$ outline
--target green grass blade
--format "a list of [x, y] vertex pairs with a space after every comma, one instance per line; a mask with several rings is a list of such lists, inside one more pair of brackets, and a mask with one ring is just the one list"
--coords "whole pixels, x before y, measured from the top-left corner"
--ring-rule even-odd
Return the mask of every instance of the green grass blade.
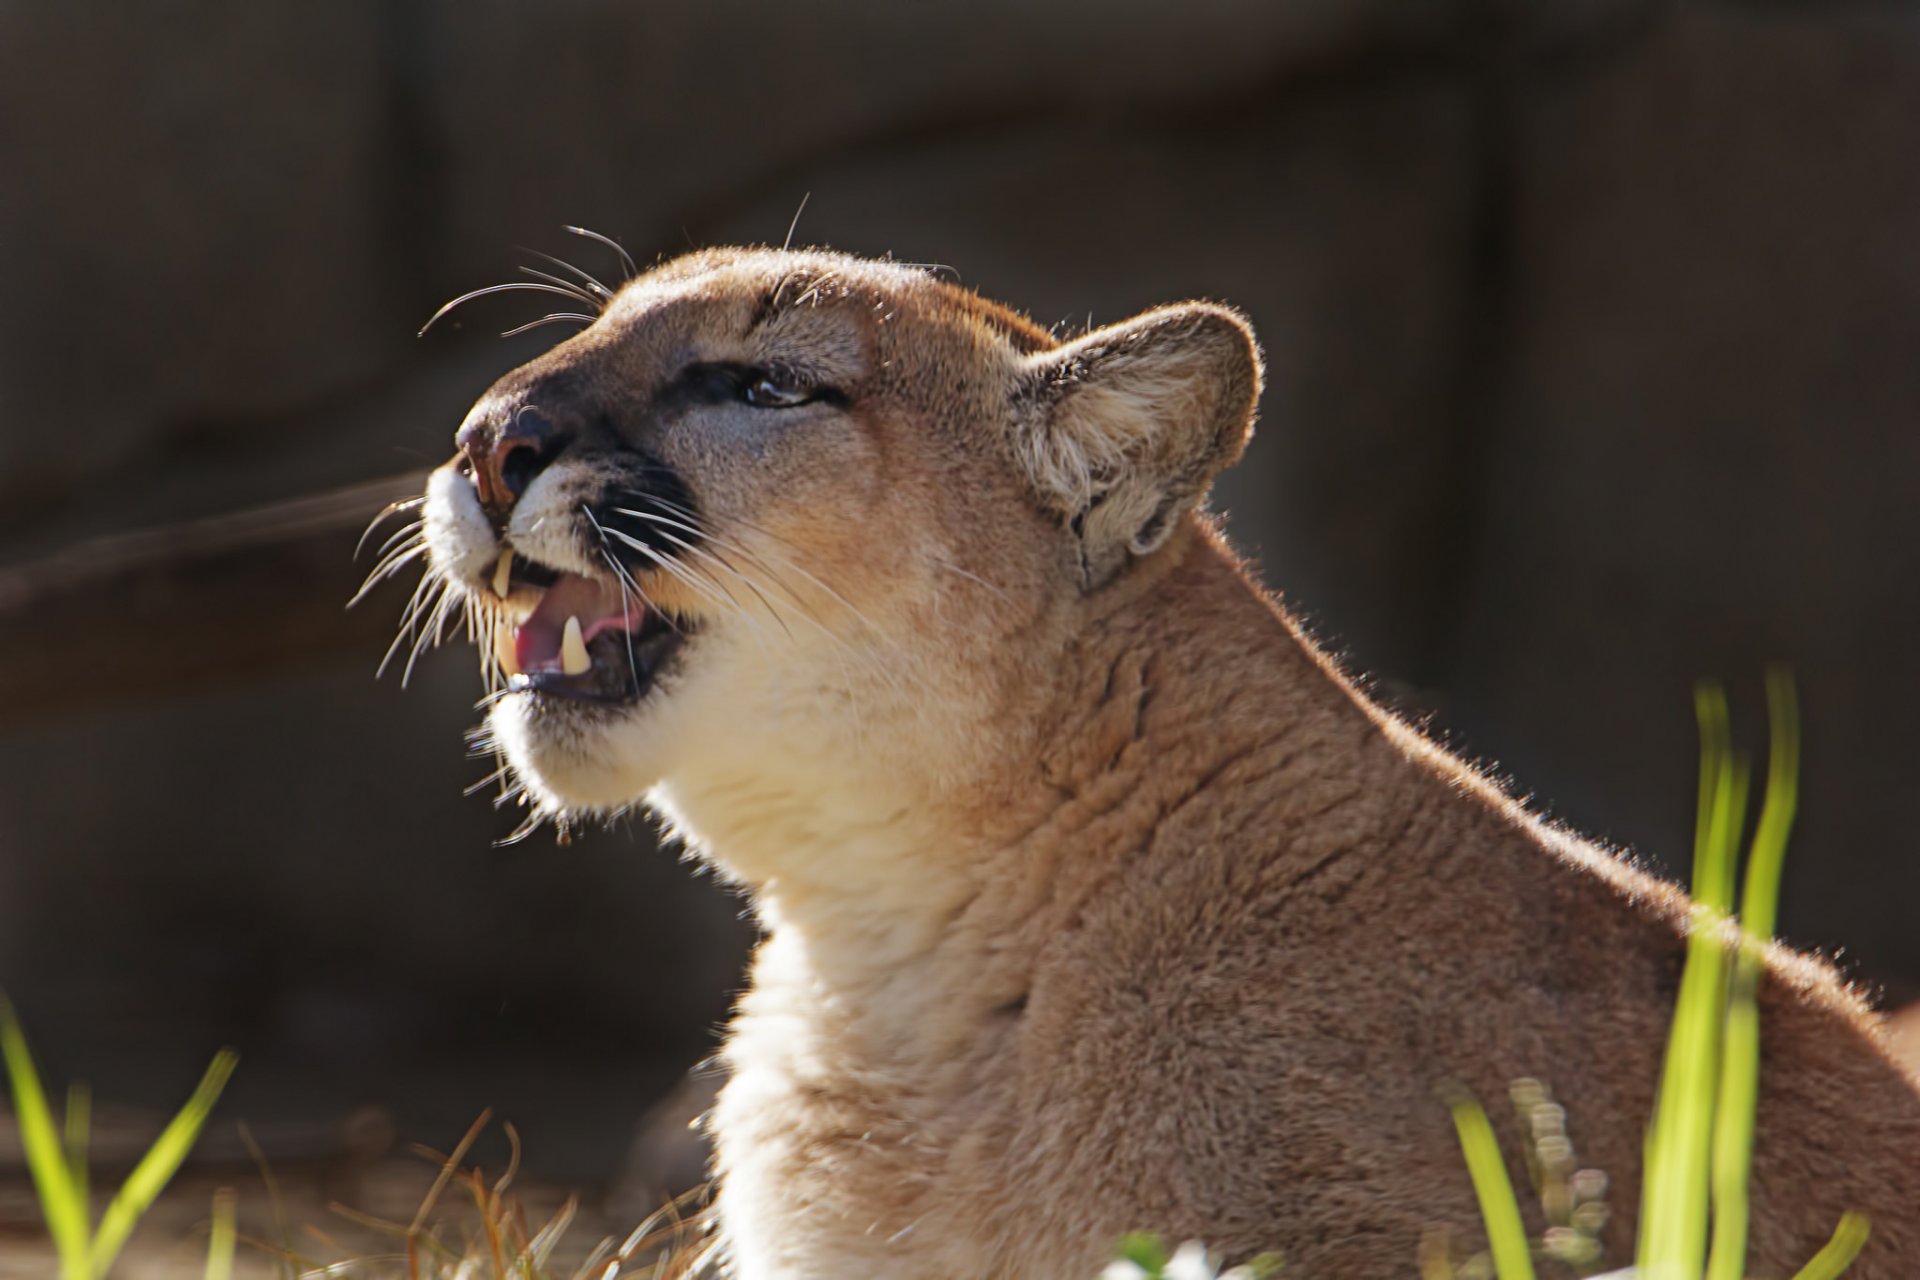
[[1695, 692], [1702, 744], [1693, 882], [1696, 902], [1686, 946], [1686, 959], [1647, 1144], [1636, 1264], [1644, 1280], [1695, 1280], [1706, 1263], [1716, 1102], [1720, 1077], [1729, 966], [1723, 930], [1732, 899], [1738, 836], [1746, 795], [1744, 771], [1731, 750], [1725, 697], [1716, 685], [1704, 684]]
[[1767, 674], [1770, 732], [1769, 763], [1761, 814], [1750, 849], [1741, 902], [1742, 940], [1730, 992], [1714, 1136], [1712, 1184], [1713, 1235], [1706, 1280], [1740, 1280], [1744, 1272], [1749, 1211], [1748, 1196], [1760, 1060], [1760, 1026], [1756, 999], [1762, 964], [1759, 947], [1773, 932], [1786, 849], [1797, 802], [1799, 751], [1798, 715], [1791, 678], [1782, 667]]
[[214, 1195], [212, 1223], [205, 1280], [231, 1280], [236, 1247], [236, 1213], [235, 1194], [231, 1188], [223, 1188]]
[[1794, 1280], [1834, 1280], [1852, 1263], [1866, 1243], [1870, 1232], [1870, 1225], [1865, 1215], [1853, 1211], [1843, 1215], [1828, 1243], [1795, 1275]]
[[1770, 938], [1774, 932], [1780, 885], [1786, 850], [1797, 808], [1800, 743], [1799, 715], [1791, 675], [1778, 666], [1768, 672], [1767, 685], [1771, 739], [1765, 797], [1752, 845], [1741, 908], [1742, 920], [1748, 932], [1758, 938]]
[[76, 1083], [69, 1086], [64, 1119], [64, 1148], [75, 1199], [83, 1208], [83, 1214], [90, 1208], [90, 1194], [88, 1168], [88, 1151], [90, 1139], [90, 1091], [85, 1084]]
[[1747, 803], [1749, 772], [1746, 760], [1732, 750], [1730, 720], [1724, 692], [1716, 683], [1704, 682], [1696, 690], [1696, 711], [1702, 743], [1701, 798], [1704, 808], [1697, 818], [1693, 873], [1690, 888], [1694, 901], [1724, 915], [1733, 912], [1738, 849]]
[[238, 1061], [231, 1049], [218, 1052], [189, 1100], [139, 1162], [106, 1209], [93, 1242], [92, 1263], [95, 1273], [105, 1275], [138, 1221], [177, 1170], [193, 1144]]
[[1638, 1263], [1646, 1280], [1699, 1276], [1704, 1260], [1707, 1237], [1710, 1148], [1722, 1025], [1726, 962], [1718, 915], [1703, 910], [1696, 913], [1648, 1145]]
[[1530, 1246], [1506, 1168], [1490, 1124], [1482, 1108], [1472, 1099], [1463, 1097], [1451, 1101], [1449, 1105], [1487, 1231], [1489, 1246], [1498, 1280], [1534, 1280]]
[[60, 1257], [62, 1280], [93, 1280], [89, 1265], [87, 1206], [84, 1194], [75, 1184], [74, 1176], [21, 1027], [11, 1003], [0, 994], [0, 1057], [4, 1060], [24, 1152], [51, 1238]]
[[1743, 1280], [1749, 1217], [1748, 1195], [1760, 1058], [1759, 1013], [1755, 996], [1759, 971], [1758, 954], [1744, 943], [1736, 966], [1727, 1014], [1720, 1080], [1713, 1127], [1711, 1172], [1712, 1238], [1706, 1273], [1707, 1280]]

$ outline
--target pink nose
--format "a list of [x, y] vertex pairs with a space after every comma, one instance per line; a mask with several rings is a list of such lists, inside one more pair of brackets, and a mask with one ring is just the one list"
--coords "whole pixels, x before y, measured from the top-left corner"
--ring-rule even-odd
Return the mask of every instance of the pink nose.
[[542, 412], [523, 404], [506, 412], [476, 413], [458, 432], [455, 440], [484, 511], [498, 520], [509, 512], [531, 482], [552, 459], [562, 441], [558, 431]]

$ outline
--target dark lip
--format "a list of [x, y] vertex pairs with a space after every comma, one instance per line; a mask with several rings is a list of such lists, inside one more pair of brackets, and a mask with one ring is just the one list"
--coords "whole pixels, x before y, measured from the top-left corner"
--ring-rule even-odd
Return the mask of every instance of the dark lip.
[[640, 695], [626, 694], [616, 696], [581, 687], [576, 677], [570, 677], [555, 673], [522, 673], [510, 677], [507, 684], [508, 691], [610, 706], [621, 705], [637, 701]]
[[559, 579], [560, 571], [551, 567], [529, 559], [515, 551], [510, 564], [510, 583], [514, 586], [531, 586], [542, 590], [553, 585]]

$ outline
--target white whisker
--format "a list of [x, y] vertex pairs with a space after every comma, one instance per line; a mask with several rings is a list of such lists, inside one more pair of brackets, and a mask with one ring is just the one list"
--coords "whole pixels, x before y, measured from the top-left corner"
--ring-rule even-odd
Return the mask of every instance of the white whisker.
[[637, 265], [626, 249], [614, 240], [600, 233], [579, 226], [567, 225], [563, 227], [566, 232], [598, 242], [611, 249], [618, 255], [622, 263], [626, 279], [630, 280], [638, 274]]
[[[372, 518], [356, 543], [353, 557], [357, 559], [367, 540], [382, 523], [393, 515], [416, 508], [424, 504], [426, 500], [425, 494], [390, 503]], [[419, 525], [422, 520], [416, 519], [412, 524]]]
[[470, 291], [455, 298], [438, 309], [419, 330], [417, 336], [423, 335], [440, 319], [451, 311], [467, 302], [486, 296], [505, 292], [518, 291], [540, 292], [579, 300], [576, 291], [533, 281], [512, 281]]
[[552, 323], [567, 322], [575, 322], [590, 325], [595, 322], [596, 317], [574, 312], [555, 312], [501, 332], [500, 337], [512, 337]]
[[387, 577], [427, 548], [424, 534], [416, 530], [411, 532], [410, 538], [396, 547], [383, 547], [381, 556], [369, 573], [353, 599], [357, 600], [370, 586]]
[[602, 300], [571, 281], [544, 271], [521, 264], [519, 270], [539, 281], [551, 284], [569, 294], [578, 300], [598, 310]]
[[692, 590], [697, 591], [716, 605], [741, 617], [743, 621], [751, 622], [737, 600], [715, 590], [673, 557], [665, 555], [638, 539], [618, 529], [606, 528], [605, 533], [646, 557]]
[[418, 660], [427, 649], [437, 646], [443, 642], [446, 623], [454, 602], [451, 581], [442, 579], [431, 611], [415, 640], [402, 673], [401, 682], [404, 688], [410, 681], [411, 675]]
[[376, 678], [382, 676], [404, 643], [415, 635], [421, 610], [426, 600], [430, 598], [434, 589], [444, 589], [444, 583], [430, 566], [415, 588], [404, 609], [394, 638], [376, 670]]
[[782, 248], [783, 252], [790, 249], [801, 217], [805, 210], [811, 195], [810, 191], [803, 195], [790, 223]]
[[[631, 615], [629, 584], [633, 584], [633, 590], [637, 592], [638, 588], [610, 549], [605, 546], [603, 537], [602, 556], [615, 571], [617, 584], [620, 592], [623, 617]], [[639, 675], [636, 658], [633, 649], [631, 628], [622, 628], [626, 654], [635, 695], [640, 693]]]
[[417, 519], [403, 526], [383, 541], [378, 552], [383, 555], [397, 542], [411, 535], [424, 536], [424, 520]]
[[[720, 567], [740, 581], [761, 603], [782, 629], [791, 633], [779, 611], [754, 581], [722, 557], [662, 530], [660, 536], [688, 553], [698, 556]], [[681, 528], [695, 537], [707, 537], [700, 530], [625, 508], [613, 508], [614, 512], [647, 521], [654, 524]]]
[[498, 767], [474, 783], [465, 788], [462, 793], [465, 796], [472, 796], [497, 781], [503, 780], [511, 770], [511, 766], [502, 762]]
[[526, 250], [562, 269], [580, 280], [583, 285], [602, 301], [611, 301], [614, 292], [596, 277], [571, 262], [552, 254], [534, 249]]

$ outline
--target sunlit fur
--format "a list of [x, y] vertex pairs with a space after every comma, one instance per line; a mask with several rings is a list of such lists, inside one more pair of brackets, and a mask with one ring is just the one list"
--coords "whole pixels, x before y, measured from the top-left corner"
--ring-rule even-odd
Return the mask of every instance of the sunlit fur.
[[[1439, 1088], [1464, 1087], [1491, 1101], [1520, 1075], [1549, 1081], [1583, 1155], [1613, 1175], [1615, 1263], [1624, 1263], [1645, 1124], [1680, 958], [1684, 896], [1571, 835], [1545, 828], [1486, 780], [1364, 699], [1247, 577], [1200, 504], [1250, 433], [1261, 364], [1245, 320], [1219, 306], [1170, 307], [1066, 342], [923, 271], [825, 254], [716, 250], [672, 261], [614, 291], [590, 326], [494, 388], [500, 404], [556, 378], [688, 485], [696, 512], [609, 493], [621, 471], [605, 454], [562, 452], [519, 499], [507, 535], [522, 552], [557, 567], [614, 575], [693, 632], [671, 669], [638, 704], [610, 710], [507, 693], [490, 701], [489, 727], [534, 812], [562, 818], [648, 803], [694, 851], [747, 889], [766, 934], [724, 1052], [731, 1075], [714, 1118], [723, 1248], [742, 1278], [1091, 1277], [1123, 1230], [1204, 1239], [1231, 1257], [1277, 1248], [1301, 1276], [1404, 1277], [1431, 1229], [1475, 1242], [1479, 1218]], [[1784, 1273], [1811, 1254], [1845, 1208], [1874, 1214], [1874, 1239], [1855, 1274], [1873, 1280], [1908, 1275], [1920, 1192], [1920, 1109], [1861, 1004], [1820, 963], [1775, 950], [1762, 999], [1768, 1034], [1750, 1258], [1756, 1273]], [[386, 554], [429, 560], [407, 645], [469, 610], [484, 637], [532, 603], [491, 597], [498, 545], [465, 477], [451, 465], [434, 476], [422, 517]], [[795, 409], [672, 406], [657, 395], [690, 360], [778, 367], [845, 396]], [[646, 557], [600, 524], [649, 517], [684, 520], [684, 544]]]

